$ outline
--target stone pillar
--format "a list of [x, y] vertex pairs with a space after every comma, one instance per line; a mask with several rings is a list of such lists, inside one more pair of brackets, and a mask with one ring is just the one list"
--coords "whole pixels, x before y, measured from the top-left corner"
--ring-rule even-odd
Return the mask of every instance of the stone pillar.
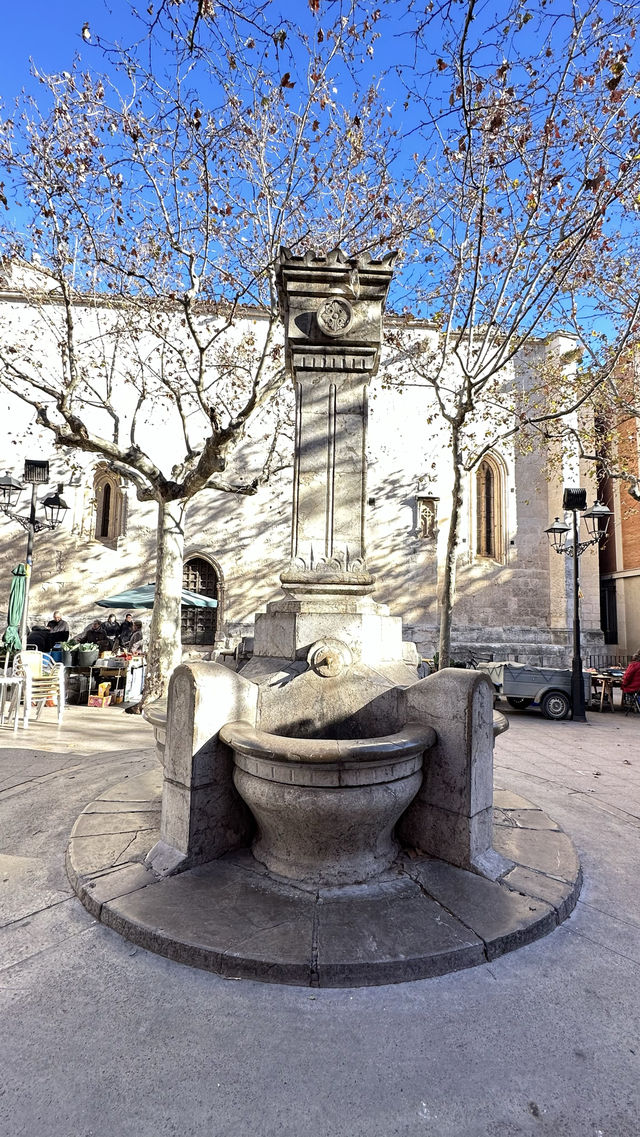
[[382, 331], [382, 316], [396, 253], [390, 254], [378, 263], [367, 257], [349, 258], [338, 249], [322, 258], [309, 253], [298, 258], [283, 249], [276, 271], [285, 324], [286, 363], [294, 379], [296, 394], [296, 433], [290, 565], [280, 578], [286, 591], [300, 596], [320, 591], [362, 593], [370, 591], [373, 581], [366, 567], [366, 540], [365, 536], [367, 400], [368, 385], [378, 366]]

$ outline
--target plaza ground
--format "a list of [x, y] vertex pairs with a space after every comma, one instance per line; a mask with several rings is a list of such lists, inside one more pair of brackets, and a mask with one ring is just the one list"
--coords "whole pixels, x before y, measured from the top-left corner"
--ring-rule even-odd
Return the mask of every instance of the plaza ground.
[[511, 728], [496, 743], [495, 782], [539, 804], [571, 836], [582, 860], [585, 886], [572, 917], [545, 939], [477, 968], [410, 984], [347, 990], [315, 990], [230, 980], [184, 967], [134, 947], [91, 918], [70, 890], [63, 859], [71, 827], [81, 810], [104, 789], [155, 766], [152, 732], [145, 722], [120, 711], [70, 707], [59, 730], [52, 712], [25, 732], [0, 728], [0, 1134], [7, 1137], [200, 1137], [521, 1137], [637, 1137], [640, 1127], [640, 906], [637, 899], [640, 858], [640, 716], [588, 713], [589, 725], [547, 722], [534, 712], [510, 712]]

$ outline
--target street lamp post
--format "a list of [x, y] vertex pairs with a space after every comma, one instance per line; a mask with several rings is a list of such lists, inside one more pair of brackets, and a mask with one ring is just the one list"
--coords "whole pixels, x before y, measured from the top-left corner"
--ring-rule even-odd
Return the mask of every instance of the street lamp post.
[[[586, 490], [565, 488], [563, 496], [563, 510], [572, 512], [571, 528], [556, 517], [553, 525], [545, 531], [555, 551], [573, 558], [573, 633], [571, 690], [572, 716], [573, 721], [586, 722], [583, 672], [582, 668], [579, 596], [579, 558], [588, 547], [598, 544], [606, 535], [611, 511], [596, 500], [588, 511]], [[579, 513], [583, 514], [589, 536], [589, 540], [579, 541]]]
[[68, 507], [60, 495], [63, 487], [59, 486], [57, 492], [48, 494], [42, 501], [45, 519], [41, 520], [36, 517], [37, 494], [37, 486], [49, 482], [49, 463], [45, 461], [25, 460], [23, 481], [31, 485], [31, 495], [29, 515], [21, 515], [14, 512], [24, 485], [7, 473], [5, 477], [0, 477], [0, 510], [10, 519], [18, 522], [27, 532], [26, 567], [26, 591], [19, 638], [25, 647], [29, 602], [29, 593], [33, 555], [33, 547], [34, 535], [43, 530], [54, 530], [61, 524]]

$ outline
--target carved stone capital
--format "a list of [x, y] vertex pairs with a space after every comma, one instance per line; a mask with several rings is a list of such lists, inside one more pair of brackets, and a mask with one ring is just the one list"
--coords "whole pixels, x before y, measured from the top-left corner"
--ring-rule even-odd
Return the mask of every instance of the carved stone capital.
[[[284, 316], [287, 364], [291, 371], [301, 366], [305, 369], [367, 370], [373, 375], [377, 369], [382, 332], [382, 315], [397, 253], [390, 253], [378, 262], [367, 256], [349, 257], [338, 249], [324, 256], [311, 252], [298, 257], [283, 247], [277, 266], [277, 281]], [[335, 359], [336, 363], [325, 362], [310, 366], [308, 360]], [[367, 360], [366, 364], [354, 367], [354, 360]], [[346, 350], [342, 352], [335, 350], [338, 344]], [[347, 362], [339, 362], [342, 355]]]

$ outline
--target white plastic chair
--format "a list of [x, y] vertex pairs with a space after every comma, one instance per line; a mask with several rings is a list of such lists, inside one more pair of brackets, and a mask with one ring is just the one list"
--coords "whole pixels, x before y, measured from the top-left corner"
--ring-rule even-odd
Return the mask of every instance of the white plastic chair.
[[27, 728], [32, 703], [37, 704], [36, 720], [39, 719], [42, 709], [48, 700], [55, 700], [58, 710], [58, 724], [62, 723], [65, 699], [65, 674], [63, 665], [54, 661], [51, 656], [36, 650], [28, 649], [15, 654], [13, 666], [13, 675], [23, 680], [24, 716], [24, 727]]
[[10, 651], [5, 652], [3, 672], [0, 676], [0, 725], [4, 724], [6, 696], [9, 695], [7, 718], [8, 723], [13, 713], [14, 721], [13, 731], [17, 731], [19, 715], [20, 701], [24, 681], [22, 676], [11, 674], [9, 670]]

